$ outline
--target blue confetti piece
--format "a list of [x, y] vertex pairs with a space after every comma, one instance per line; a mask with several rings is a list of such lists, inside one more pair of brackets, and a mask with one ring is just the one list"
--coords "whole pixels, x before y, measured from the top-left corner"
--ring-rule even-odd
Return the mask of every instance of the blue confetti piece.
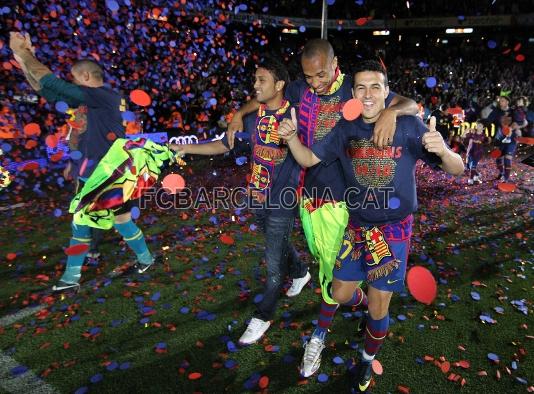
[[408, 318], [404, 315], [402, 314], [398, 314], [400, 315], [397, 315], [397, 319], [400, 321], [404, 321]]
[[244, 156], [240, 156], [242, 157], [237, 157], [235, 160], [236, 164], [239, 166], [241, 166], [247, 163], [247, 158]]
[[481, 299], [480, 294], [474, 291], [473, 291], [469, 294], [471, 294], [471, 298], [476, 301], [479, 301]]
[[135, 115], [133, 112], [129, 111], [123, 111], [122, 113], [121, 111], [121, 116], [124, 121], [126, 121], [130, 122], [135, 121]]
[[106, 366], [106, 370], [109, 371], [113, 371], [118, 368], [118, 363], [116, 361], [112, 361], [111, 363]]
[[125, 362], [121, 364], [120, 365], [119, 369], [122, 370], [126, 370], [130, 368], [131, 364], [130, 362]]
[[82, 153], [79, 151], [72, 151], [70, 154], [70, 158], [73, 160], [78, 160], [82, 157]]
[[389, 201], [389, 205], [391, 209], [398, 209], [400, 206], [400, 200], [396, 197], [392, 197]]
[[141, 319], [140, 318], [139, 323], [143, 325], [149, 323], [150, 321], [151, 320], [147, 317]]
[[62, 101], [57, 101], [55, 105], [55, 109], [59, 112], [64, 113], [69, 109], [69, 107], [67, 103]]
[[87, 386], [85, 386], [78, 388], [75, 392], [75, 394], [84, 394], [88, 393], [89, 389]]
[[154, 293], [152, 297], [151, 298], [152, 302], [153, 300], [154, 302], [159, 301], [161, 295], [159, 291], [155, 293]]
[[494, 307], [495, 312], [500, 313], [498, 314], [503, 314], [504, 312], [504, 308], [500, 307], [501, 306], [498, 306]]
[[328, 374], [322, 373], [317, 377], [317, 381], [321, 383], [325, 383], [329, 380], [329, 376], [327, 375]]
[[493, 353], [488, 353], [487, 356], [488, 359], [495, 362], [499, 361], [499, 356]]
[[230, 369], [231, 369], [237, 366], [238, 365], [237, 361], [236, 361], [232, 359], [227, 359], [224, 364], [225, 368]]
[[19, 366], [12, 368], [11, 371], [10, 371], [12, 375], [17, 376], [23, 374], [29, 370], [29, 368], [23, 365], [19, 365]]
[[136, 220], [137, 219], [140, 217], [140, 209], [136, 206], [134, 206], [130, 211], [132, 219]]
[[234, 352], [238, 351], [238, 349], [235, 344], [232, 341], [228, 341], [226, 344], [227, 348], [229, 352]]
[[95, 335], [100, 333], [101, 332], [101, 328], [97, 327], [94, 327], [89, 330], [89, 334], [94, 336]]
[[335, 356], [332, 361], [336, 365], [340, 365], [344, 364], [344, 360], [339, 356]]
[[496, 41], [492, 40], [488, 40], [487, 44], [488, 48], [493, 49], [497, 47], [497, 45]]
[[106, 5], [109, 10], [113, 12], [117, 11], [119, 8], [119, 4], [114, 0], [106, 0]]
[[516, 381], [520, 383], [521, 384], [527, 385], [528, 383], [529, 382], [525, 379], [520, 377], [516, 377]]
[[437, 81], [435, 77], [428, 77], [426, 80], [426, 86], [430, 88], [436, 87]]
[[62, 214], [62, 210], [58, 208], [56, 208], [53, 213], [54, 217], [60, 217]]
[[254, 304], [258, 304], [262, 302], [263, 301], [264, 295], [262, 294], [258, 294], [254, 297], [253, 302]]
[[103, 375], [99, 373], [90, 378], [90, 382], [94, 384], [99, 382], [103, 380]]

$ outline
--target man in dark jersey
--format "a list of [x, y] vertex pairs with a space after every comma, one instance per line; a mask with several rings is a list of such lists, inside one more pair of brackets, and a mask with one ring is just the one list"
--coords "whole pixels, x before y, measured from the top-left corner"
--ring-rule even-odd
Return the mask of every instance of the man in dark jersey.
[[[247, 139], [235, 145], [234, 150], [246, 152], [246, 145], [250, 145], [252, 170], [248, 191], [254, 204], [253, 211], [260, 228], [265, 235], [265, 256], [267, 275], [262, 301], [257, 304], [257, 310], [238, 342], [243, 345], [249, 345], [258, 341], [271, 325], [286, 273], [293, 279], [293, 285], [288, 291], [293, 297], [300, 293], [302, 286], [296, 289], [295, 284], [301, 282], [306, 283], [310, 278], [306, 264], [300, 259], [290, 240], [296, 214], [297, 202], [296, 192], [301, 168], [294, 160], [286, 145], [278, 136], [278, 126], [283, 119], [289, 117], [291, 107], [288, 101], [284, 99], [284, 89], [289, 80], [289, 75], [284, 65], [273, 59], [267, 58], [259, 63], [256, 71], [254, 88], [260, 106], [256, 114], [246, 115], [244, 131], [249, 135]], [[222, 140], [201, 144], [170, 145], [170, 148], [183, 154], [195, 154], [210, 155], [226, 153], [230, 150], [226, 134]]]
[[[302, 142], [308, 147], [326, 137], [342, 116], [342, 110], [345, 103], [352, 98], [352, 76], [343, 74], [338, 66], [338, 60], [330, 43], [323, 39], [314, 39], [307, 42], [303, 49], [301, 60], [304, 79], [291, 82], [286, 91], [286, 98], [298, 108], [298, 131]], [[316, 196], [323, 204], [333, 200], [343, 201], [346, 185], [337, 175], [342, 172], [339, 161], [329, 166], [317, 166], [302, 171], [300, 184], [302, 195]], [[301, 374], [305, 377], [311, 376], [320, 367], [321, 353], [324, 348], [326, 334], [333, 321], [338, 305], [331, 298], [326, 300], [323, 294], [318, 324], [310, 340], [305, 346], [305, 351], [300, 368]], [[387, 99], [387, 107], [381, 114], [376, 126], [373, 142], [380, 148], [387, 146], [392, 139], [395, 128], [396, 116], [408, 114], [415, 114], [419, 111], [416, 102], [391, 93]], [[243, 128], [239, 122], [241, 115], [255, 110], [258, 104], [253, 100], [244, 105], [233, 118], [228, 130], [230, 144], [232, 144], [234, 132]], [[350, 306], [356, 305], [366, 308], [365, 294], [361, 292], [360, 297], [346, 303]], [[328, 283], [325, 283], [320, 279], [324, 286], [328, 288]]]
[[286, 139], [296, 161], [304, 167], [311, 167], [319, 164], [328, 167], [340, 161], [342, 170], [336, 177], [345, 179], [349, 187], [346, 193], [346, 200], [350, 210], [350, 223], [334, 268], [333, 299], [342, 304], [360, 296], [359, 282], [365, 280], [368, 284], [368, 305], [369, 313], [366, 324], [364, 350], [356, 370], [353, 385], [355, 392], [366, 392], [371, 380], [371, 363], [386, 337], [389, 324], [388, 308], [393, 292], [404, 292], [404, 283], [413, 219], [412, 213], [417, 209], [417, 201], [415, 179], [415, 165], [419, 158], [434, 167], [440, 167], [449, 174], [462, 175], [464, 168], [461, 157], [448, 148], [439, 132], [435, 131], [435, 117], [431, 122], [430, 133], [417, 116], [403, 116], [398, 118], [395, 135], [390, 148], [386, 150], [378, 150], [371, 143], [374, 125], [384, 108], [389, 89], [385, 70], [379, 62], [369, 61], [358, 65], [354, 73], [354, 96], [363, 102], [362, 116], [353, 121], [341, 120], [333, 130], [324, 139], [313, 144], [310, 150], [295, 137], [296, 116], [292, 113], [292, 119], [283, 121], [279, 128], [280, 137]]
[[[12, 32], [10, 36], [10, 46], [28, 81], [37, 92], [51, 102], [63, 101], [73, 108], [86, 107], [87, 129], [79, 136], [78, 153], [70, 163], [67, 171], [76, 179], [82, 182], [86, 181], [112, 144], [112, 139], [108, 138], [109, 133], [113, 133], [117, 137], [124, 137], [124, 127], [121, 112], [126, 110], [126, 102], [118, 93], [104, 86], [103, 72], [99, 65], [91, 60], [79, 60], [71, 68], [73, 83], [65, 81], [55, 76], [48, 67], [38, 61], [32, 51], [30, 36]], [[148, 249], [142, 232], [132, 220], [128, 203], [116, 212], [114, 226], [137, 256], [137, 268], [141, 274], [155, 262]], [[53, 287], [54, 292], [72, 288], [79, 288], [79, 281], [81, 277], [81, 269], [88, 250], [82, 247], [83, 253], [68, 255], [66, 268], [58, 284]], [[81, 244], [91, 244], [91, 227], [77, 224], [73, 222], [70, 246]]]

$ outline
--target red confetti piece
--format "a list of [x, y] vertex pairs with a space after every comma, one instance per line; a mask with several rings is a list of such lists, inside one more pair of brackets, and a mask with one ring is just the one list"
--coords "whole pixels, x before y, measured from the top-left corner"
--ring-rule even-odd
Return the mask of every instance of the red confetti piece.
[[63, 348], [66, 350], [70, 348], [70, 344], [69, 342], [65, 342], [64, 344], [63, 342]]
[[407, 394], [411, 393], [410, 392], [410, 388], [405, 386], [399, 385], [398, 384], [397, 389], [400, 393]]
[[503, 183], [499, 183], [498, 186], [499, 190], [503, 191], [504, 192], [511, 192], [515, 191], [516, 187], [515, 184], [508, 183], [502, 182]]
[[133, 90], [130, 94], [130, 97], [131, 101], [140, 106], [149, 106], [151, 103], [151, 99], [149, 95], [144, 91], [139, 89], [135, 89], [137, 90]]
[[7, 253], [6, 257], [8, 261], [12, 261], [13, 260], [17, 257], [16, 253]]
[[369, 19], [366, 17], [361, 17], [363, 18], [359, 18], [356, 20], [356, 24], [359, 26], [363, 26], [367, 23]]
[[37, 141], [33, 140], [28, 140], [25, 145], [25, 148], [29, 150], [34, 148], [38, 145]]
[[469, 361], [465, 360], [462, 360], [457, 363], [459, 367], [466, 369], [470, 368], [470, 364]]
[[440, 368], [443, 373], [445, 374], [449, 372], [450, 368], [451, 367], [450, 362], [446, 361], [445, 362], [441, 364]]
[[36, 123], [30, 123], [26, 125], [25, 125], [23, 130], [26, 136], [35, 136], [40, 135], [41, 131], [40, 126]]
[[518, 54], [515, 58], [515, 59], [517, 62], [521, 62], [525, 61], [525, 56], [522, 54]]
[[522, 45], [521, 43], [517, 43], [514, 47], [514, 51], [516, 52], [520, 50]]
[[79, 244], [73, 245], [65, 249], [65, 254], [69, 256], [74, 255], [79, 255], [84, 253], [88, 251], [89, 249], [89, 244], [87, 244], [81, 243], [83, 244]]
[[259, 388], [263, 390], [264, 389], [268, 387], [269, 383], [269, 377], [267, 376], [262, 376], [259, 381], [258, 384]]
[[31, 162], [26, 164], [20, 169], [23, 171], [31, 171], [39, 169], [39, 163], [35, 162]]
[[115, 141], [117, 137], [115, 133], [113, 132], [109, 132], [106, 136], [106, 138], [110, 141]]
[[222, 234], [219, 239], [220, 239], [221, 242], [226, 245], [233, 245], [235, 241], [234, 240], [231, 236], [229, 236], [226, 234]]
[[50, 148], [54, 148], [56, 147], [58, 143], [58, 139], [56, 135], [48, 135], [45, 140], [46, 145]]
[[193, 372], [189, 374], [188, 377], [189, 380], [196, 380], [201, 378], [202, 376], [202, 374], [198, 372]]
[[376, 359], [375, 358], [372, 362], [372, 369], [375, 374], [380, 376], [383, 372], [383, 367], [380, 362]]

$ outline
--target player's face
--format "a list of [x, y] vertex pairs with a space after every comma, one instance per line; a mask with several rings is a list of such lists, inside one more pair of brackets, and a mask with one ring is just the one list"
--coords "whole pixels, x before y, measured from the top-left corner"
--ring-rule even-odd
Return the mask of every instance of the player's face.
[[503, 110], [507, 109], [508, 107], [508, 100], [502, 97], [499, 97], [499, 100], [498, 100], [500, 108]]
[[313, 88], [318, 95], [323, 95], [327, 93], [329, 88], [333, 81], [337, 67], [337, 57], [329, 57], [328, 54], [320, 53], [309, 58], [303, 57], [301, 61], [302, 69], [304, 74], [305, 80], [309, 86]]
[[272, 99], [276, 96], [278, 92], [274, 78], [270, 71], [264, 68], [259, 67], [256, 71], [255, 76], [255, 80], [254, 87], [256, 94], [256, 99], [261, 103], [265, 103]]
[[374, 71], [363, 71], [355, 74], [353, 93], [354, 97], [360, 100], [363, 104], [363, 109], [362, 116], [365, 123], [374, 123], [379, 117], [381, 112], [385, 107], [385, 100], [389, 93], [389, 87], [384, 85], [384, 74]]
[[484, 127], [482, 123], [477, 123], [476, 126], [476, 133], [478, 134], [482, 134], [484, 130]]

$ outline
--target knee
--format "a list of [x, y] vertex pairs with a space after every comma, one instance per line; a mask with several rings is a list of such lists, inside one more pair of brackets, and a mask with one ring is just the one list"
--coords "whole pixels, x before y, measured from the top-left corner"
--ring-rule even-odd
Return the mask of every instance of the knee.
[[130, 212], [126, 212], [128, 213], [121, 214], [116, 216], [114, 221], [116, 224], [120, 224], [125, 223], [131, 220], [131, 216]]
[[334, 288], [332, 292], [332, 298], [336, 303], [340, 304], [344, 304], [348, 302], [352, 298], [352, 294], [348, 292], [341, 289], [336, 289]]

